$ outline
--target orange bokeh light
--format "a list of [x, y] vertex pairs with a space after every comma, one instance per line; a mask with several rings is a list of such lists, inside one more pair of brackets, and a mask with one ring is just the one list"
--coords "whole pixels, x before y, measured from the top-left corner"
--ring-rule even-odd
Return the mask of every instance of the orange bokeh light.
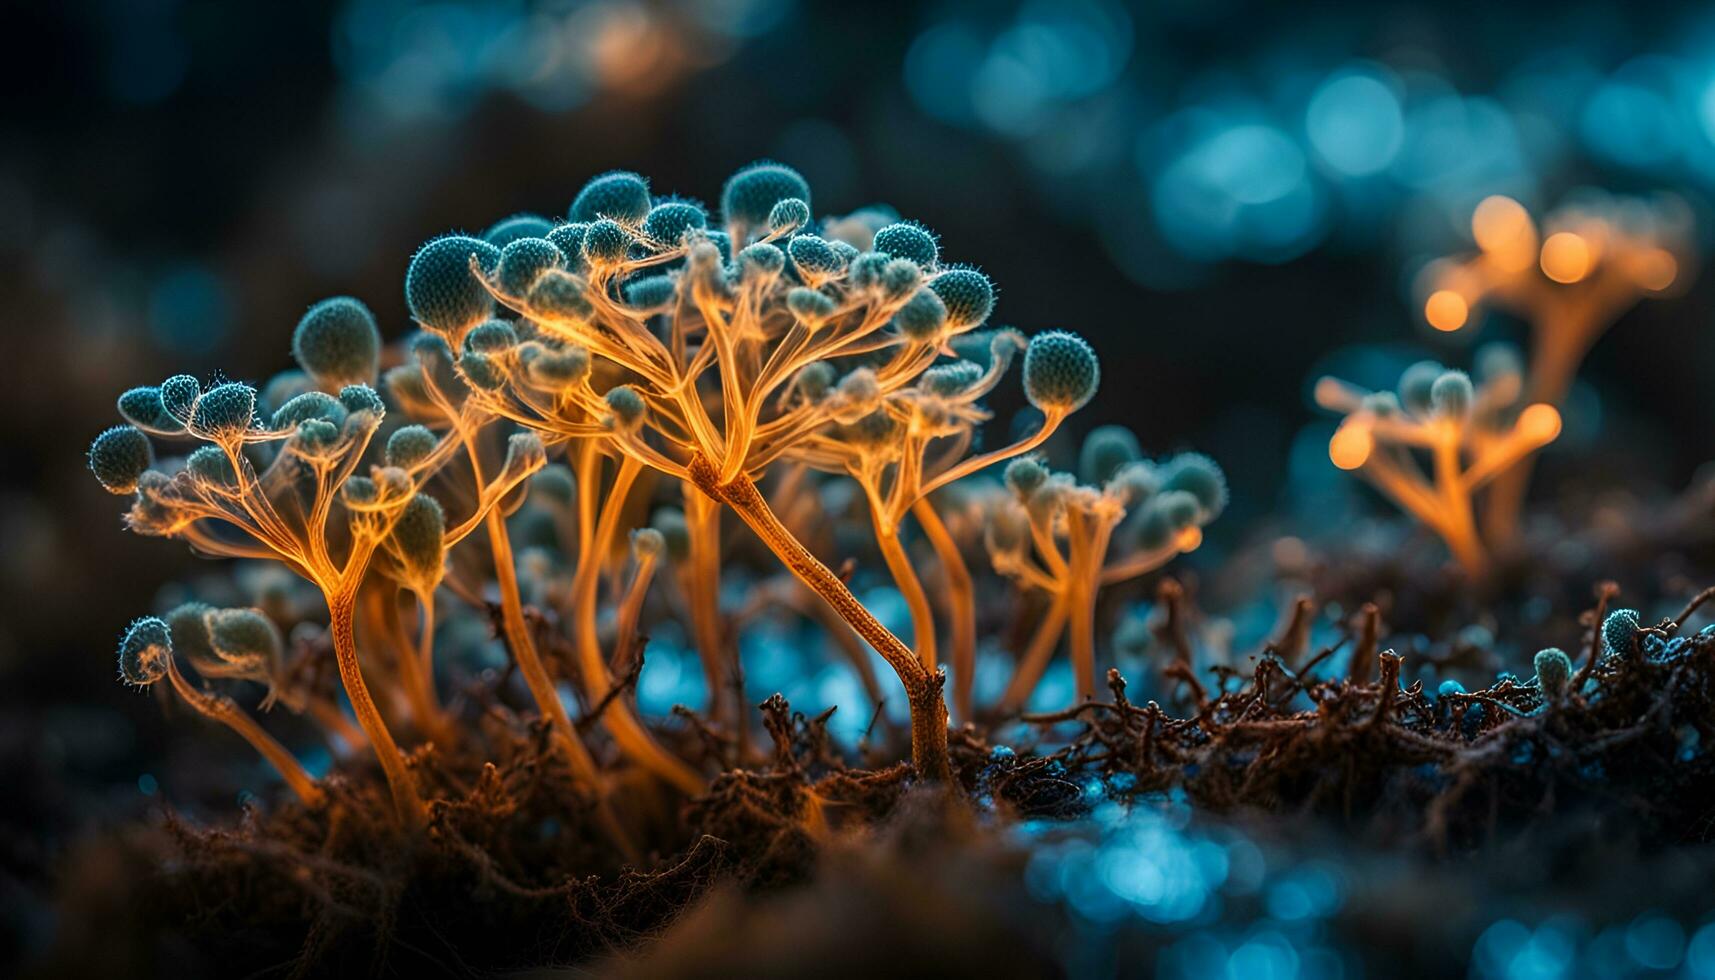
[[1435, 329], [1446, 332], [1456, 331], [1465, 325], [1469, 318], [1469, 305], [1463, 296], [1453, 290], [1442, 289], [1436, 291], [1429, 296], [1425, 304], [1424, 313], [1427, 322]]
[[1374, 447], [1374, 439], [1368, 425], [1348, 421], [1337, 429], [1329, 444], [1330, 459], [1338, 469], [1351, 470], [1359, 468], [1367, 461]]
[[1554, 281], [1565, 284], [1575, 283], [1589, 275], [1593, 262], [1593, 255], [1588, 240], [1573, 232], [1560, 232], [1548, 237], [1542, 245], [1540, 262], [1543, 273]]

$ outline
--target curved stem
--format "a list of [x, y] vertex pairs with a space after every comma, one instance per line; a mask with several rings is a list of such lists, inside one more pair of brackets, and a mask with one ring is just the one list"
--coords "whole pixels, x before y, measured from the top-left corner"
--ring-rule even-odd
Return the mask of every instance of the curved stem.
[[354, 628], [355, 591], [347, 588], [324, 594], [330, 613], [330, 633], [342, 682], [359, 724], [363, 729], [384, 771], [399, 819], [407, 827], [419, 827], [426, 821], [426, 811], [419, 795], [414, 776], [406, 765], [403, 755], [379, 713], [363, 678], [357, 652]]
[[946, 708], [941, 695], [944, 673], [928, 671], [910, 649], [875, 618], [827, 566], [815, 557], [782, 525], [752, 481], [742, 474], [726, 484], [720, 484], [718, 471], [700, 453], [692, 458], [688, 471], [701, 491], [728, 504], [791, 571], [813, 590], [888, 661], [904, 685], [911, 714], [913, 764], [923, 778], [950, 782], [952, 773], [948, 756]]
[[[693, 637], [705, 675], [710, 716], [718, 723], [725, 714], [725, 653], [719, 601], [721, 573], [719, 559], [720, 545], [719, 504], [703, 494], [687, 492], [685, 496], [685, 514], [690, 541], [687, 572], [684, 576]], [[735, 719], [743, 709], [735, 709]]]
[[946, 578], [948, 615], [951, 621], [950, 656], [954, 681], [954, 707], [957, 718], [962, 722], [971, 720], [976, 648], [976, 616], [973, 580], [962, 553], [928, 498], [921, 498], [913, 505], [912, 510], [936, 554]]
[[936, 668], [937, 654], [933, 613], [926, 593], [898, 536], [897, 525], [891, 530], [884, 529], [880, 517], [872, 514], [876, 522], [875, 537], [886, 564], [908, 607], [913, 627], [914, 641], [919, 658], [926, 669], [932, 671]]
[[1039, 624], [1000, 701], [1000, 710], [1009, 714], [1020, 710], [1026, 703], [1046, 670], [1065, 628], [1069, 612], [1068, 602], [1064, 594], [1056, 593], [1044, 618]]
[[316, 806], [325, 798], [322, 790], [293, 755], [228, 697], [200, 690], [191, 685], [178, 670], [170, 654], [166, 658], [167, 672], [173, 687], [182, 699], [195, 710], [206, 717], [226, 725], [250, 743], [279, 773], [287, 784], [305, 805]]

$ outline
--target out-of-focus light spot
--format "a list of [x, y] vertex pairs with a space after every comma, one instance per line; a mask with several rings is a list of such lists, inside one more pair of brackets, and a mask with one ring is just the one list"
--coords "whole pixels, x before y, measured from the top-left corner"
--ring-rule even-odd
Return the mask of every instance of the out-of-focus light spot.
[[1579, 125], [1583, 140], [1595, 154], [1625, 166], [1641, 169], [1656, 167], [1677, 160], [1684, 151], [1682, 118], [1669, 94], [1677, 85], [1679, 67], [1675, 61], [1660, 57], [1645, 57], [1629, 63], [1598, 89], [1585, 106]]
[[206, 353], [208, 348], [224, 339], [230, 328], [232, 304], [226, 287], [216, 275], [200, 265], [186, 264], [173, 269], [155, 283], [149, 298], [149, 323], [152, 336], [163, 348], [180, 353]]
[[1469, 306], [1463, 296], [1453, 290], [1443, 289], [1436, 291], [1429, 296], [1425, 304], [1425, 317], [1430, 326], [1440, 331], [1449, 332], [1458, 330], [1468, 322]]
[[1306, 131], [1311, 144], [1320, 158], [1331, 167], [1348, 176], [1368, 176], [1384, 170], [1398, 154], [1404, 140], [1403, 110], [1392, 86], [1370, 70], [1358, 69], [1335, 74], [1323, 83], [1311, 98], [1306, 111]]
[[1709, 923], [1701, 927], [1691, 938], [1686, 947], [1684, 959], [1688, 972], [1699, 980], [1707, 978], [1715, 978], [1715, 923]]
[[1545, 445], [1557, 438], [1562, 428], [1562, 419], [1560, 413], [1554, 406], [1544, 403], [1538, 403], [1528, 406], [1521, 414], [1515, 427], [1519, 437], [1530, 444]]
[[960, 24], [946, 23], [932, 28], [917, 37], [906, 54], [904, 70], [906, 84], [918, 104], [931, 115], [945, 122], [963, 123], [971, 119], [972, 113], [967, 97], [967, 80], [974, 75], [983, 61], [986, 52], [983, 42], [974, 32]]
[[1540, 263], [1544, 274], [1554, 281], [1565, 284], [1575, 283], [1586, 277], [1591, 270], [1593, 258], [1589, 244], [1582, 236], [1572, 232], [1559, 232], [1548, 237], [1542, 244]]
[[1684, 930], [1675, 920], [1658, 914], [1646, 914], [1633, 921], [1626, 930], [1625, 941], [1626, 950], [1633, 960], [1646, 969], [1657, 971], [1670, 970], [1678, 966], [1685, 953], [1686, 943]]
[[1347, 421], [1338, 428], [1329, 443], [1329, 458], [1336, 467], [1342, 470], [1354, 470], [1364, 465], [1373, 450], [1374, 440], [1370, 427], [1360, 422]]
[[1304, 152], [1279, 128], [1257, 123], [1244, 123], [1220, 129], [1194, 145], [1168, 166], [1156, 180], [1152, 201], [1162, 236], [1183, 254], [1210, 260], [1233, 257], [1262, 261], [1283, 261], [1295, 257], [1316, 242], [1321, 205], [1308, 176]]
[[1677, 276], [1678, 264], [1673, 254], [1664, 249], [1651, 249], [1637, 255], [1633, 261], [1632, 274], [1634, 279], [1640, 287], [1648, 291], [1660, 291], [1668, 289], [1674, 282]]
[[147, 796], [155, 796], [159, 789], [157, 778], [149, 773], [142, 773], [137, 780], [137, 786], [140, 793]]
[[1531, 263], [1536, 246], [1536, 230], [1530, 215], [1519, 202], [1503, 195], [1491, 195], [1480, 202], [1473, 212], [1471, 224], [1473, 238], [1479, 247], [1504, 268], [1511, 271], [1523, 270]]

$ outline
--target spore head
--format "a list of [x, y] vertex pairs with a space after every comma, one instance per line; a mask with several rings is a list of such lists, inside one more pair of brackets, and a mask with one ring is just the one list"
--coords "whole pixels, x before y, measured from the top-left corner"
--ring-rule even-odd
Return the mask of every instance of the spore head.
[[1469, 415], [1474, 401], [1474, 388], [1468, 375], [1464, 371], [1450, 370], [1442, 373], [1432, 384], [1430, 392], [1431, 411], [1439, 417], [1451, 419], [1463, 419]]
[[1079, 477], [1085, 483], [1096, 486], [1103, 485], [1124, 466], [1141, 459], [1141, 447], [1135, 435], [1128, 428], [1118, 425], [1104, 425], [1091, 430], [1086, 436], [1079, 455]]
[[92, 441], [88, 451], [88, 466], [104, 489], [113, 494], [128, 494], [136, 490], [138, 480], [153, 463], [152, 445], [144, 433], [133, 425], [118, 425], [105, 430]]
[[503, 320], [496, 319], [487, 321], [473, 328], [465, 335], [464, 346], [467, 351], [475, 351], [490, 355], [501, 355], [515, 348], [519, 342], [518, 334], [511, 324]]
[[938, 260], [938, 246], [933, 234], [916, 222], [901, 222], [886, 226], [877, 231], [873, 240], [873, 251], [897, 258], [909, 260], [926, 270], [934, 268]]
[[391, 531], [391, 539], [403, 570], [415, 586], [431, 586], [439, 582], [442, 576], [444, 555], [445, 511], [435, 498], [419, 492], [407, 501]]
[[488, 228], [482, 235], [482, 239], [495, 247], [503, 250], [515, 241], [528, 238], [543, 238], [554, 228], [553, 223], [543, 216], [527, 213], [520, 213], [500, 220]]
[[1006, 466], [1003, 478], [1006, 484], [1021, 500], [1027, 498], [1043, 485], [1049, 477], [1049, 472], [1035, 455], [1017, 457]]
[[421, 247], [411, 260], [405, 283], [407, 306], [412, 316], [426, 327], [455, 337], [492, 315], [493, 301], [484, 284], [472, 270], [472, 257], [484, 273], [492, 273], [499, 262], [500, 250], [486, 242], [465, 236], [449, 235], [432, 240]]
[[610, 410], [612, 423], [621, 430], [633, 430], [642, 423], [646, 410], [646, 405], [641, 395], [633, 388], [628, 385], [621, 385], [610, 389], [603, 397]]
[[1158, 468], [1161, 491], [1184, 491], [1196, 500], [1202, 512], [1204, 522], [1216, 519], [1224, 509], [1228, 501], [1229, 492], [1223, 471], [1213, 459], [1203, 454], [1188, 452], [1179, 454]]
[[652, 200], [646, 180], [636, 173], [625, 171], [612, 171], [591, 179], [580, 191], [571, 204], [568, 214], [571, 221], [593, 223], [600, 219], [608, 219], [635, 227], [644, 220], [651, 210]]
[[238, 439], [253, 426], [257, 399], [256, 390], [246, 383], [223, 383], [212, 388], [201, 396], [195, 404], [191, 425], [198, 433], [219, 441]]
[[767, 161], [759, 161], [743, 168], [726, 181], [721, 196], [721, 207], [725, 225], [752, 228], [765, 226], [776, 204], [791, 197], [805, 202], [807, 211], [812, 198], [809, 185], [797, 171], [787, 166]]
[[1099, 364], [1093, 348], [1080, 337], [1069, 332], [1056, 330], [1039, 334], [1032, 338], [1026, 350], [1023, 371], [1023, 379], [1026, 395], [1032, 405], [1046, 413], [1052, 410], [1067, 412], [1080, 408], [1094, 396], [1100, 377]]
[[828, 241], [815, 235], [801, 234], [793, 237], [788, 244], [787, 251], [800, 277], [808, 284], [816, 285], [839, 274], [844, 268], [844, 260]]
[[914, 341], [929, 342], [938, 338], [950, 321], [949, 310], [939, 295], [930, 288], [921, 288], [895, 312], [893, 322], [903, 336]]
[[1445, 372], [1445, 368], [1435, 361], [1420, 361], [1411, 365], [1402, 373], [1398, 388], [1400, 402], [1408, 412], [1420, 415], [1427, 414], [1432, 408], [1432, 390], [1436, 382]]
[[1641, 628], [1640, 613], [1634, 609], [1616, 609], [1608, 614], [1602, 623], [1602, 636], [1604, 645], [1610, 656], [1625, 657], [1632, 653], [1636, 639]]
[[994, 306], [994, 288], [988, 278], [977, 270], [968, 268], [954, 268], [943, 271], [929, 280], [928, 286], [938, 294], [947, 307], [949, 327], [955, 331], [964, 331], [981, 325], [988, 317]]
[[1572, 663], [1568, 655], [1558, 648], [1546, 648], [1535, 654], [1534, 665], [1540, 689], [1546, 701], [1558, 701], [1565, 695], [1572, 673]]
[[164, 409], [173, 418], [182, 423], [188, 423], [196, 400], [201, 395], [201, 385], [194, 376], [181, 374], [168, 378], [159, 388]]
[[592, 222], [585, 233], [583, 241], [583, 256], [592, 268], [610, 268], [616, 266], [627, 258], [629, 248], [633, 240], [632, 233], [623, 225], [611, 219], [604, 218]]
[[401, 427], [392, 433], [386, 444], [384, 455], [387, 465], [410, 469], [428, 458], [434, 451], [439, 441], [432, 431], [421, 425], [414, 424]]
[[655, 205], [648, 213], [642, 225], [643, 234], [660, 245], [670, 248], [678, 247], [682, 243], [685, 233], [693, 229], [707, 229], [707, 212], [699, 203], [683, 200], [670, 200]]
[[808, 226], [811, 219], [811, 213], [808, 205], [804, 200], [794, 197], [778, 200], [770, 210], [767, 221], [767, 226], [772, 234], [783, 235], [794, 233]]
[[172, 632], [164, 621], [157, 617], [145, 617], [132, 622], [118, 646], [118, 669], [122, 681], [135, 687], [148, 687], [166, 675], [169, 659], [172, 655]]
[[500, 289], [510, 297], [524, 297], [540, 276], [549, 269], [559, 267], [565, 260], [560, 248], [546, 238], [534, 237], [521, 237], [506, 245], [500, 253], [496, 275]]
[[153, 386], [130, 388], [120, 396], [117, 402], [117, 408], [121, 416], [131, 423], [144, 428], [168, 432], [182, 430], [182, 424], [168, 413], [163, 402], [159, 387]]

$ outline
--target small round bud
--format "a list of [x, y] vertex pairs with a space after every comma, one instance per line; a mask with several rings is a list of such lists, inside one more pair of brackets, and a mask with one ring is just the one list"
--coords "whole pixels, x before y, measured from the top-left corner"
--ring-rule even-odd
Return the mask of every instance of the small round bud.
[[552, 269], [540, 275], [529, 291], [526, 302], [533, 316], [544, 319], [558, 319], [576, 321], [587, 321], [594, 312], [594, 307], [586, 295], [586, 287], [584, 281], [564, 270]]
[[276, 431], [297, 427], [306, 420], [323, 420], [337, 427], [343, 425], [350, 412], [339, 399], [320, 391], [310, 391], [293, 398], [280, 407], [271, 418], [270, 427]]
[[1393, 392], [1379, 391], [1365, 395], [1361, 402], [1363, 409], [1380, 418], [1386, 418], [1398, 414], [1402, 409], [1398, 398]]
[[942, 300], [947, 308], [949, 327], [956, 332], [980, 326], [988, 317], [994, 305], [994, 289], [988, 278], [976, 270], [967, 268], [955, 268], [944, 271], [929, 280], [928, 285]]
[[499, 261], [500, 251], [489, 243], [464, 236], [450, 235], [427, 242], [412, 258], [406, 277], [405, 288], [408, 309], [413, 317], [426, 327], [456, 336], [490, 316], [493, 308], [493, 301], [484, 284], [472, 271], [471, 262], [473, 255], [484, 273], [492, 273]]
[[472, 387], [486, 391], [496, 391], [506, 383], [506, 375], [501, 365], [488, 355], [478, 351], [470, 350], [461, 355], [458, 363], [460, 374]]
[[1004, 471], [1004, 480], [1007, 486], [1022, 499], [1027, 498], [1046, 483], [1049, 475], [1048, 471], [1035, 456], [1021, 456], [1010, 461]]
[[1604, 645], [1610, 656], [1623, 657], [1630, 655], [1641, 626], [1640, 615], [1636, 609], [1616, 609], [1608, 614], [1602, 623], [1602, 636]]
[[739, 254], [741, 277], [744, 281], [761, 280], [769, 280], [777, 276], [783, 271], [786, 258], [782, 250], [770, 243], [757, 243], [746, 247]]
[[1023, 371], [1023, 382], [1027, 397], [1033, 406], [1045, 412], [1054, 409], [1069, 411], [1082, 407], [1092, 398], [1099, 384], [1099, 365], [1094, 351], [1080, 336], [1064, 331], [1051, 331], [1034, 336], [1026, 349]]
[[549, 269], [559, 267], [564, 261], [564, 256], [556, 245], [544, 238], [524, 237], [513, 241], [502, 249], [499, 257], [496, 276], [501, 290], [511, 297], [524, 297], [538, 278]]
[[1132, 507], [1154, 495], [1160, 488], [1160, 477], [1157, 468], [1145, 461], [1139, 460], [1123, 464], [1112, 473], [1104, 483], [1109, 492], [1116, 493], [1127, 507]]
[[633, 279], [624, 285], [623, 292], [628, 305], [643, 310], [663, 309], [676, 299], [678, 283], [673, 276], [665, 274], [656, 274]]
[[1546, 648], [1535, 654], [1534, 665], [1540, 690], [1547, 701], [1558, 701], [1565, 695], [1572, 673], [1572, 663], [1567, 654], [1558, 648]]
[[1462, 419], [1470, 413], [1474, 398], [1474, 389], [1470, 378], [1465, 372], [1453, 370], [1442, 373], [1431, 386], [1430, 401], [1432, 411], [1443, 418]]
[[580, 191], [569, 208], [568, 217], [575, 222], [595, 223], [599, 219], [607, 219], [633, 226], [642, 222], [651, 210], [651, 197], [646, 180], [636, 173], [624, 171], [612, 171], [591, 179]]
[[964, 392], [981, 379], [984, 373], [983, 368], [970, 361], [961, 359], [945, 364], [937, 365], [926, 370], [919, 378], [919, 386], [925, 391], [938, 396], [949, 397]]
[[787, 291], [786, 305], [796, 318], [812, 326], [819, 325], [833, 316], [837, 309], [837, 303], [833, 298], [818, 290], [800, 286]]
[[547, 464], [532, 477], [531, 486], [532, 497], [538, 495], [562, 507], [571, 505], [576, 501], [577, 485], [576, 478], [569, 467], [561, 463]]
[[670, 559], [676, 562], [681, 562], [688, 558], [690, 550], [690, 536], [687, 522], [682, 511], [676, 508], [665, 507], [656, 511], [652, 519], [652, 526], [661, 534], [666, 551]]
[[516, 331], [510, 323], [499, 319], [487, 321], [473, 328], [465, 335], [464, 344], [465, 349], [491, 355], [500, 355], [515, 348], [519, 341]]
[[144, 617], [133, 622], [127, 630], [118, 648], [118, 667], [121, 680], [133, 686], [144, 687], [151, 685], [165, 676], [168, 668], [168, 659], [172, 654], [172, 633], [164, 621], [156, 617]]
[[405, 576], [415, 587], [427, 588], [439, 583], [442, 576], [445, 551], [445, 511], [436, 499], [426, 494], [417, 493], [407, 501], [390, 533], [390, 539]]
[[834, 366], [826, 361], [817, 361], [806, 365], [798, 371], [794, 383], [796, 390], [812, 403], [820, 402], [829, 394], [835, 382], [836, 374]]
[[769, 213], [767, 224], [771, 234], [782, 235], [795, 232], [807, 226], [812, 218], [807, 202], [797, 198], [785, 198], [775, 203]]
[[584, 236], [583, 247], [584, 258], [594, 268], [606, 268], [614, 266], [627, 259], [629, 247], [633, 240], [631, 233], [622, 225], [615, 221], [605, 218], [591, 223]]
[[922, 280], [921, 270], [915, 263], [905, 259], [890, 259], [881, 270], [879, 281], [882, 290], [889, 298], [897, 298], [909, 295], [916, 291]]
[[794, 198], [804, 202], [807, 212], [812, 199], [809, 186], [798, 172], [784, 165], [761, 160], [742, 169], [727, 181], [723, 188], [720, 204], [726, 225], [747, 228], [765, 226], [775, 206], [783, 200]]
[[633, 530], [630, 537], [633, 553], [641, 560], [646, 558], [652, 559], [658, 556], [665, 549], [665, 538], [661, 531], [654, 528], [645, 527]]
[[604, 398], [612, 414], [613, 423], [619, 428], [630, 430], [641, 424], [646, 411], [646, 405], [641, 395], [633, 387], [622, 385], [611, 389], [605, 394]]
[[482, 239], [495, 247], [503, 250], [516, 241], [529, 238], [543, 239], [553, 228], [553, 223], [541, 216], [528, 213], [521, 213], [499, 220], [482, 234]]
[[879, 286], [885, 268], [893, 259], [885, 253], [872, 251], [860, 254], [849, 263], [848, 280], [854, 287], [866, 289]]
[[214, 608], [203, 602], [191, 601], [179, 604], [162, 616], [173, 640], [173, 648], [196, 663], [207, 662], [216, 656], [208, 630], [207, 616]]
[[395, 431], [387, 441], [384, 454], [387, 465], [409, 469], [428, 458], [438, 446], [439, 440], [430, 430], [421, 425], [407, 425]]
[[1141, 458], [1141, 448], [1135, 435], [1127, 428], [1117, 425], [1104, 425], [1093, 429], [1086, 437], [1079, 454], [1079, 476], [1085, 483], [1098, 486], [1104, 484], [1123, 467]]
[[177, 431], [183, 427], [167, 412], [158, 387], [148, 386], [129, 389], [120, 396], [117, 402], [117, 410], [128, 421], [143, 428], [169, 432]]
[[888, 446], [897, 442], [901, 434], [901, 424], [884, 408], [879, 408], [864, 415], [852, 424], [841, 427], [841, 436], [852, 445], [868, 449], [875, 449]]
[[294, 332], [292, 345], [294, 357], [306, 372], [324, 386], [335, 386], [348, 383], [374, 381], [379, 367], [381, 337], [374, 316], [364, 304], [354, 298], [341, 296], [324, 300], [312, 306], [300, 320]]
[[196, 401], [192, 414], [191, 427], [199, 433], [216, 440], [237, 439], [251, 427], [254, 420], [257, 397], [255, 389], [249, 385], [240, 383], [225, 383], [212, 388]]
[[1150, 551], [1166, 547], [1173, 542], [1176, 536], [1186, 528], [1194, 525], [1201, 508], [1196, 498], [1183, 491], [1165, 491], [1150, 499], [1143, 509], [1137, 528], [1139, 546]]
[[1466, 690], [1462, 683], [1455, 679], [1449, 679], [1441, 682], [1437, 689], [1437, 699], [1444, 699], [1450, 696], [1464, 694]]
[[932, 269], [938, 260], [938, 247], [934, 235], [915, 222], [902, 222], [889, 225], [878, 230], [874, 236], [873, 247], [875, 251], [897, 258], [909, 260], [924, 269]]
[[574, 222], [558, 226], [544, 236], [551, 244], [555, 245], [566, 261], [575, 261], [581, 258], [583, 238], [588, 226], [585, 222]]
[[586, 349], [579, 347], [572, 347], [561, 350], [548, 350], [530, 361], [526, 370], [530, 379], [540, 385], [554, 387], [566, 387], [583, 382], [590, 374], [590, 358]]
[[839, 274], [844, 269], [844, 260], [829, 242], [815, 235], [801, 234], [790, 239], [787, 250], [798, 273], [805, 283], [815, 286]]
[[281, 663], [283, 644], [279, 631], [261, 610], [249, 608], [211, 609], [204, 616], [210, 645], [216, 656], [230, 664], [255, 670], [271, 671]]
[[348, 478], [341, 486], [340, 491], [342, 496], [347, 503], [360, 506], [374, 504], [379, 500], [380, 491], [374, 480], [369, 477], [355, 475]]
[[88, 451], [88, 466], [104, 489], [113, 494], [127, 494], [136, 490], [138, 480], [153, 463], [152, 444], [142, 431], [131, 425], [119, 425], [107, 429], [94, 439]]
[[1415, 414], [1426, 414], [1431, 410], [1432, 388], [1445, 371], [1441, 364], [1431, 361], [1420, 361], [1411, 365], [1402, 373], [1398, 389], [1400, 403], [1409, 411]]
[[176, 375], [163, 382], [159, 389], [164, 408], [171, 417], [182, 423], [188, 423], [196, 401], [201, 395], [201, 386], [195, 377], [188, 375]]
[[339, 427], [325, 419], [313, 418], [298, 423], [294, 432], [294, 438], [301, 448], [310, 452], [318, 452], [330, 448], [338, 442], [340, 433]]
[[1224, 509], [1228, 501], [1228, 487], [1222, 470], [1214, 460], [1204, 454], [1187, 452], [1177, 455], [1159, 468], [1159, 486], [1162, 491], [1183, 491], [1189, 493], [1200, 505], [1204, 522], [1214, 520]]
[[186, 459], [185, 469], [200, 480], [222, 486], [232, 486], [237, 484], [237, 473], [225, 451], [217, 446], [204, 445], [192, 452]]
[[540, 436], [532, 431], [513, 432], [509, 437], [503, 469], [511, 474], [538, 470], [546, 465], [546, 448]]
[[922, 342], [934, 341], [949, 322], [948, 310], [938, 294], [930, 289], [925, 288], [919, 290], [896, 311], [893, 321], [899, 332], [909, 339]]
[[660, 245], [672, 248], [680, 245], [687, 231], [694, 229], [702, 230], [707, 228], [707, 212], [702, 206], [693, 202], [681, 200], [673, 200], [658, 204], [650, 210], [643, 223], [643, 234]]
[[731, 262], [733, 252], [731, 238], [725, 231], [717, 230], [711, 230], [706, 233], [707, 241], [714, 246], [722, 262]]
[[385, 416], [386, 406], [378, 393], [367, 384], [352, 384], [341, 388], [338, 398], [341, 405], [351, 416], [369, 415], [373, 422], [378, 422]]

